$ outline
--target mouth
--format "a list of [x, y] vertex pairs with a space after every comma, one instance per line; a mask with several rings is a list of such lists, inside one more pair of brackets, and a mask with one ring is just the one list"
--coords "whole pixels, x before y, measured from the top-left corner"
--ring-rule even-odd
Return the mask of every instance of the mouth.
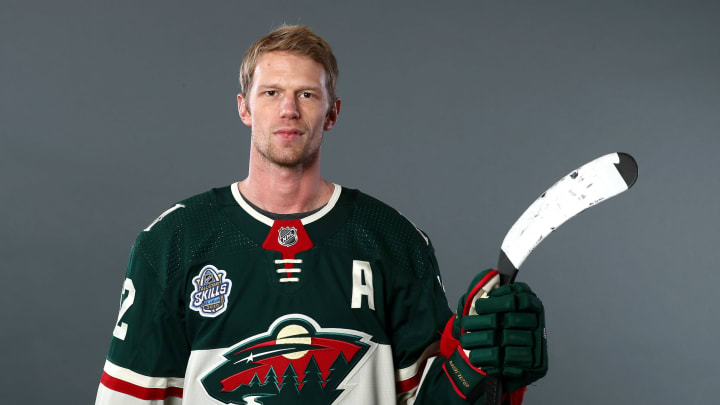
[[301, 130], [293, 128], [281, 128], [272, 132], [273, 134], [280, 137], [285, 140], [293, 140], [303, 135], [304, 132]]

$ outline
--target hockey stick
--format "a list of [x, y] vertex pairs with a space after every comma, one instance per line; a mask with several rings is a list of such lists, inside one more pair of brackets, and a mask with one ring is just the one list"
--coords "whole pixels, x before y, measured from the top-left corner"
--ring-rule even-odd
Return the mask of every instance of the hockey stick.
[[[634, 185], [638, 174], [638, 168], [635, 159], [628, 154], [619, 152], [605, 155], [583, 165], [558, 181], [533, 202], [512, 226], [503, 240], [497, 268], [500, 274], [499, 286], [513, 282], [521, 265], [538, 244], [569, 219], [597, 204], [627, 190]], [[502, 383], [499, 377], [487, 376], [485, 385], [486, 405], [500, 405], [502, 397]], [[484, 290], [473, 297], [472, 314], [477, 299], [488, 297]]]

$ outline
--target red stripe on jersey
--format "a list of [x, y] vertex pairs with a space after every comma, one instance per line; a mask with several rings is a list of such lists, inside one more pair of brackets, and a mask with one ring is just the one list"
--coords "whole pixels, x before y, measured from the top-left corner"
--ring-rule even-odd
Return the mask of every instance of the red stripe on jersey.
[[136, 385], [131, 383], [111, 376], [104, 372], [101, 378], [101, 383], [111, 390], [119, 392], [144, 400], [161, 400], [170, 397], [175, 397], [182, 398], [183, 394], [183, 388], [178, 387], [158, 388], [148, 388]]
[[420, 379], [420, 374], [416, 374], [416, 375], [412, 377], [405, 380], [396, 382], [396, 391], [399, 393], [408, 392], [418, 386]]
[[424, 359], [420, 364], [417, 370], [415, 375], [411, 377], [401, 381], [396, 381], [396, 392], [401, 393], [410, 391], [418, 386], [420, 382], [422, 375], [427, 364], [429, 358], [437, 356], [440, 353], [434, 353]]

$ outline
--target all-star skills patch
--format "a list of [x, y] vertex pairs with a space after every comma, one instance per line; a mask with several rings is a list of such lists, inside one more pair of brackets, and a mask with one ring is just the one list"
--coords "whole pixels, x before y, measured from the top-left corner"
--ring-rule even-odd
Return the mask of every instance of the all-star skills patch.
[[194, 290], [191, 294], [189, 307], [204, 317], [215, 317], [226, 311], [229, 296], [231, 292], [232, 282], [227, 276], [226, 271], [217, 269], [214, 265], [207, 265], [202, 268], [197, 276], [192, 279]]

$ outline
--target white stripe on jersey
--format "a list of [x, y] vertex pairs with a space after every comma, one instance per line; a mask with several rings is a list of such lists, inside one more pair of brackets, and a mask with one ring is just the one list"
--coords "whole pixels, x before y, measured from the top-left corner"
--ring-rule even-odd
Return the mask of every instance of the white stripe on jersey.
[[171, 396], [164, 399], [148, 400], [139, 399], [133, 396], [112, 390], [100, 384], [97, 394], [95, 404], [98, 405], [115, 404], [130, 405], [182, 405], [184, 401], [180, 398]]
[[139, 386], [147, 388], [163, 388], [174, 387], [183, 388], [184, 380], [183, 378], [171, 377], [152, 377], [143, 375], [117, 365], [107, 360], [104, 367], [104, 372], [113, 377], [133, 384]]
[[407, 367], [395, 371], [395, 377], [398, 382], [402, 381], [407, 380], [416, 376], [419, 370], [420, 367], [429, 357], [436, 355], [440, 351], [439, 346], [439, 341], [436, 341], [425, 349], [425, 350], [419, 359], [413, 364]]
[[418, 385], [410, 394], [405, 400], [407, 402], [401, 402], [399, 399], [399, 404], [403, 404], [412, 405], [414, 404], [416, 398], [417, 392], [422, 385], [425, 379], [428, 372], [433, 365], [434, 361], [438, 360], [438, 356], [432, 357], [428, 359], [427, 363], [422, 373], [420, 381]]

